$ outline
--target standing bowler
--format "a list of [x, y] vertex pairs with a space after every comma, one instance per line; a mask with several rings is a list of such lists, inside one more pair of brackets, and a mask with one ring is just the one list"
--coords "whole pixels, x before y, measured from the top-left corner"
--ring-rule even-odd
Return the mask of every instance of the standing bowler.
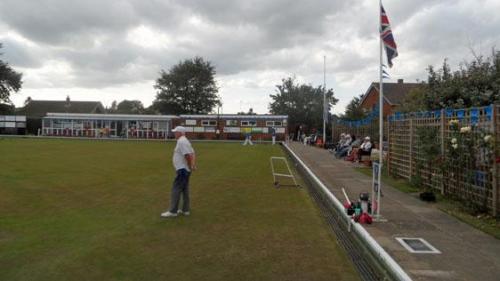
[[[176, 176], [172, 188], [170, 209], [167, 211], [161, 214], [161, 217], [175, 217], [180, 214], [187, 216], [190, 214], [189, 197], [189, 179], [191, 172], [196, 169], [195, 160], [195, 153], [190, 142], [185, 136], [186, 128], [178, 126], [172, 130], [175, 135], [177, 142], [173, 155], [173, 164], [176, 171]], [[182, 210], [178, 210], [181, 195], [183, 199], [183, 205]]]

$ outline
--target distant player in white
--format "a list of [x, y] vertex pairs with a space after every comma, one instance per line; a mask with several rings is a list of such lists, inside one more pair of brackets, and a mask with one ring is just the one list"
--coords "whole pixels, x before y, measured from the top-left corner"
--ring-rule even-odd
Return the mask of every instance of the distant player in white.
[[245, 135], [245, 143], [244, 141], [243, 145], [248, 145], [246, 144], [253, 145], [252, 141], [251, 140], [251, 134], [252, 133], [248, 132]]
[[271, 127], [270, 130], [271, 130], [272, 138], [272, 144], [275, 145], [276, 137], [276, 129], [273, 127]]

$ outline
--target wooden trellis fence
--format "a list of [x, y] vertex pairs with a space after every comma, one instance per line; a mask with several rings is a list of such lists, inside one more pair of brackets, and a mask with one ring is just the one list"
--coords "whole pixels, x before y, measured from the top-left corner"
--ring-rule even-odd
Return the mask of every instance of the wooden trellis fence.
[[[500, 106], [488, 106], [488, 107], [464, 109], [446, 109], [430, 112], [419, 112], [407, 114], [397, 113], [389, 117], [389, 134], [388, 169], [391, 174], [411, 180], [419, 180], [422, 185], [439, 191], [443, 194], [459, 199], [478, 210], [487, 211], [496, 216], [499, 212], [499, 176], [497, 172], [497, 156], [499, 152], [500, 130], [498, 125], [500, 121]], [[424, 154], [424, 145], [434, 145], [438, 147], [436, 156], [431, 164], [423, 164], [429, 157]], [[424, 143], [418, 132], [426, 131], [435, 131], [435, 139], [431, 144]]]
[[[466, 109], [445, 109], [429, 112], [417, 112], [405, 114], [396, 113], [389, 117], [384, 126], [384, 138], [388, 144], [387, 166], [390, 174], [413, 181], [418, 179], [420, 184], [462, 201], [470, 206], [474, 206], [495, 216], [500, 215], [500, 172], [498, 167], [500, 160], [500, 105]], [[333, 122], [332, 135], [334, 142], [338, 141], [340, 133], [349, 133], [359, 137], [370, 136], [373, 140], [378, 141], [378, 120], [374, 119], [369, 123], [358, 123], [354, 121]], [[436, 155], [432, 163], [425, 163], [429, 156], [424, 152], [426, 144], [418, 134], [423, 131], [432, 131], [436, 134], [432, 142], [436, 149]]]

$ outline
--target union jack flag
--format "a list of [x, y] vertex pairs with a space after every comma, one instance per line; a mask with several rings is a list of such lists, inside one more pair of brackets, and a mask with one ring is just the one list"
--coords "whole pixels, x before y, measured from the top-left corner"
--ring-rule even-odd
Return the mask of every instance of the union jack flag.
[[387, 57], [389, 67], [392, 67], [392, 59], [396, 58], [398, 55], [396, 43], [394, 39], [388, 18], [384, 9], [382, 5], [381, 6], [381, 26], [380, 35], [384, 45]]

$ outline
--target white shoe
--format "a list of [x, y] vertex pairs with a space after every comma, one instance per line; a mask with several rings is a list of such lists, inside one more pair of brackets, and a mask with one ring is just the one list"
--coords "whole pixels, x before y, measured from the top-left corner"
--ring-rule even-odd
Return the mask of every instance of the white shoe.
[[189, 216], [190, 214], [190, 212], [189, 211], [185, 212], [184, 212], [181, 210], [180, 210], [176, 213], [179, 215]]
[[161, 213], [161, 217], [175, 217], [179, 214], [173, 213], [170, 212], [170, 211], [166, 211], [168, 212]]

